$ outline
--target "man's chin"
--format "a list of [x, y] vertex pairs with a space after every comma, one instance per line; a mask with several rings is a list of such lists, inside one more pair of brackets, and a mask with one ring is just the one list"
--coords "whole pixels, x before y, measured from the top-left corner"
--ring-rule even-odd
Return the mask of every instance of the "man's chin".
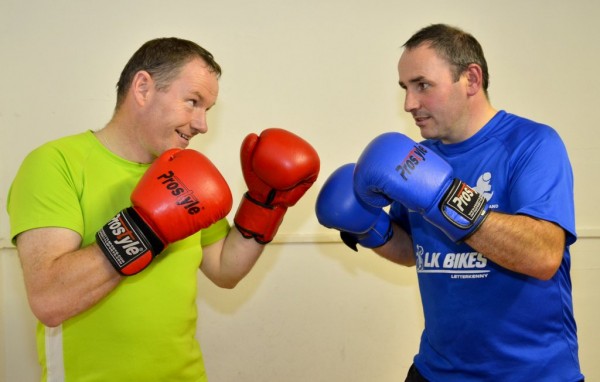
[[437, 136], [434, 131], [433, 131], [426, 126], [418, 126], [420, 131], [420, 135], [425, 139], [436, 139]]
[[175, 144], [172, 146], [175, 148], [186, 149], [189, 145], [190, 141], [182, 138], [179, 138]]

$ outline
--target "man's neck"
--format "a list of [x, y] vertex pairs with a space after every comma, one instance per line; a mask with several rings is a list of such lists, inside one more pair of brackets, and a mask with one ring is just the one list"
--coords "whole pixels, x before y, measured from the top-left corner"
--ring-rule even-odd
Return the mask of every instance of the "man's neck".
[[142, 163], [150, 163], [153, 159], [141, 151], [140, 143], [133, 133], [135, 130], [133, 127], [123, 124], [123, 121], [119, 121], [117, 118], [113, 118], [105, 127], [99, 130], [94, 133], [97, 138], [109, 151], [122, 158], [133, 162]]
[[482, 129], [494, 116], [497, 112], [486, 99], [486, 101], [480, 104], [473, 105], [470, 111], [464, 114], [468, 118], [462, 122], [463, 128], [455, 129], [456, 135], [450, 139], [442, 140], [444, 144], [458, 143], [469, 139]]

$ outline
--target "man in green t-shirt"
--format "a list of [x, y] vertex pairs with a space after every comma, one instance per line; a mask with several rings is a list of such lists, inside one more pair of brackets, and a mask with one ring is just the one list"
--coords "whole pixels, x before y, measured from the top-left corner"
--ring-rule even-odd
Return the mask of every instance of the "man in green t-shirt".
[[117, 101], [113, 116], [104, 128], [58, 139], [47, 143], [31, 152], [23, 162], [9, 192], [7, 204], [11, 225], [11, 237], [19, 253], [30, 307], [38, 320], [37, 341], [43, 381], [205, 381], [206, 377], [200, 348], [195, 338], [197, 312], [196, 293], [198, 268], [219, 287], [232, 288], [251, 270], [266, 245], [273, 239], [288, 207], [293, 206], [315, 181], [319, 170], [319, 156], [305, 140], [286, 130], [274, 128], [246, 136], [241, 149], [242, 170], [248, 187], [234, 218], [235, 228], [231, 229], [226, 219], [232, 204], [229, 188], [219, 172], [205, 156], [187, 147], [193, 136], [207, 132], [206, 113], [216, 102], [221, 69], [209, 52], [191, 41], [174, 38], [161, 38], [147, 42], [135, 52], [123, 70], [117, 85]]

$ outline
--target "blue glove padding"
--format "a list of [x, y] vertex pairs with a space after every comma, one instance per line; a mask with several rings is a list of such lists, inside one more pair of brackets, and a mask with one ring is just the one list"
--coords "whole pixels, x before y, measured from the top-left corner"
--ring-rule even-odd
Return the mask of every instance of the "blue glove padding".
[[426, 220], [440, 229], [456, 243], [464, 240], [478, 229], [487, 216], [488, 207], [486, 199], [462, 181], [454, 178], [452, 167], [434, 152], [400, 133], [390, 132], [376, 137], [365, 149], [358, 160], [354, 174], [355, 191], [360, 199], [375, 207], [383, 207], [396, 200], [407, 208], [423, 215]]
[[345, 244], [356, 251], [357, 243], [367, 248], [373, 248], [381, 246], [390, 240], [392, 236], [392, 230], [390, 217], [382, 208], [371, 206], [359, 200], [355, 193], [353, 185], [353, 175], [355, 164], [350, 163], [340, 167], [329, 176], [319, 193], [316, 203], [316, 214], [319, 221], [323, 226], [341, 231], [340, 235]]

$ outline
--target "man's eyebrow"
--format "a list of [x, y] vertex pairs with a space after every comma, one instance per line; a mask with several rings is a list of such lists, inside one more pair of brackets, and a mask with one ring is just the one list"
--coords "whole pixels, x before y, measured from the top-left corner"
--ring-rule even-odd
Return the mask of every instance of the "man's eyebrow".
[[205, 102], [205, 97], [203, 97], [201, 93], [197, 91], [192, 91], [192, 95], [197, 98], [200, 104], [204, 104]]
[[[192, 94], [198, 98], [200, 104], [204, 105], [205, 103], [205, 97], [203, 97], [201, 93], [197, 91], [192, 91]], [[207, 111], [209, 110], [216, 105], [216, 100], [215, 103], [214, 103], [206, 108], [206, 112]]]
[[[425, 80], [425, 77], [423, 76], [419, 76], [409, 80], [409, 83], [417, 83], [421, 82]], [[405, 88], [406, 88], [406, 84], [404, 82], [400, 81], [399, 82], [400, 87]]]

